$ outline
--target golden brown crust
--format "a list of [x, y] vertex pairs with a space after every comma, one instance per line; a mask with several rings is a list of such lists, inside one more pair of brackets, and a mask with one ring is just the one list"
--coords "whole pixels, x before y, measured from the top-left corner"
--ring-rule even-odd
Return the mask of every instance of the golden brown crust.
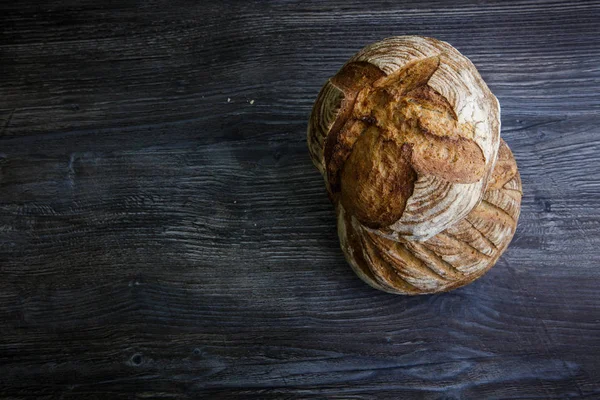
[[341, 178], [341, 202], [348, 212], [353, 215], [368, 227], [375, 228], [389, 225], [399, 219], [413, 190], [413, 184], [416, 179], [416, 175], [410, 165], [410, 153], [407, 147], [391, 140], [375, 126], [371, 126], [357, 141], [354, 149], [344, 165]]
[[492, 175], [488, 184], [488, 190], [500, 189], [502, 187], [517, 173], [517, 166], [513, 155], [510, 149], [502, 139], [498, 153], [498, 157]]
[[367, 62], [358, 61], [345, 64], [335, 76], [331, 78], [331, 82], [351, 97], [352, 92], [356, 95], [362, 88], [387, 75], [374, 65]]
[[485, 160], [482, 152], [475, 142], [459, 136], [454, 139], [448, 136], [440, 136], [424, 129], [421, 132], [422, 136], [422, 140], [415, 140], [412, 146], [412, 165], [417, 172], [422, 175], [433, 175], [453, 183], [471, 183], [476, 182], [482, 178], [485, 172]]
[[357, 125], [356, 120], [349, 120], [353, 110], [356, 98], [360, 90], [365, 86], [386, 75], [381, 70], [371, 64], [364, 62], [354, 62], [346, 65], [329, 81], [343, 92], [344, 97], [341, 102], [337, 117], [328, 134], [324, 150], [324, 159], [327, 166], [327, 171], [329, 179], [330, 191], [334, 193], [340, 190], [337, 183], [339, 172], [345, 160], [349, 155], [354, 142], [362, 132], [366, 126], [362, 125]]

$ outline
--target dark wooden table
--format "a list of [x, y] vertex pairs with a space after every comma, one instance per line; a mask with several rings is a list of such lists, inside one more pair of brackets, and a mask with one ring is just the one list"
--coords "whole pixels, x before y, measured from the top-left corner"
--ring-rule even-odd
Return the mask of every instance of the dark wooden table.
[[[212, 2], [180, 0], [122, 1], [72, 0], [52, 3], [3, 1], [0, 10], [0, 398], [211, 398], [531, 399], [600, 398], [600, 2], [547, 1], [492, 2], [472, 1], [433, 2], [349, 1], [240, 1]], [[339, 249], [334, 213], [320, 176], [310, 161], [305, 140], [307, 118], [320, 86], [354, 53], [370, 42], [400, 34], [428, 35], [450, 42], [474, 62], [502, 105], [502, 134], [516, 155], [524, 185], [523, 210], [514, 240], [495, 268], [474, 284], [447, 294], [416, 297], [393, 296], [371, 289], [353, 274]]]

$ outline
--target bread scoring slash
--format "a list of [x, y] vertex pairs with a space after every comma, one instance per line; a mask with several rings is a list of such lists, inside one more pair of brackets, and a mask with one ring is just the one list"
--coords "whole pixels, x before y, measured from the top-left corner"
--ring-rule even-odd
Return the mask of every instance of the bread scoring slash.
[[314, 105], [308, 127], [308, 144], [312, 160], [323, 176], [329, 196], [336, 208], [341, 248], [354, 271], [371, 286], [391, 293], [422, 294], [449, 290], [471, 282], [493, 266], [514, 235], [519, 214], [522, 188], [515, 160], [508, 146], [500, 138], [500, 105], [471, 62], [448, 43], [418, 36], [400, 36], [386, 39], [366, 47], [350, 59], [322, 88]]

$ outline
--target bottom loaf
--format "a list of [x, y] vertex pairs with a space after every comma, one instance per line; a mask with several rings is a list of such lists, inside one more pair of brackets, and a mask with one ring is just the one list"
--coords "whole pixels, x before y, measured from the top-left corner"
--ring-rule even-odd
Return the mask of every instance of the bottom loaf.
[[415, 241], [389, 235], [363, 226], [353, 217], [345, 212], [340, 203], [337, 208], [338, 230], [341, 246], [347, 260], [360, 278], [373, 287], [391, 293], [411, 295], [424, 294], [446, 291], [468, 284], [482, 275], [493, 266], [507, 247], [514, 234], [519, 216], [522, 193], [521, 181], [513, 155], [505, 142], [501, 141], [498, 158], [493, 173], [482, 200], [466, 217], [447, 229], [424, 241]]

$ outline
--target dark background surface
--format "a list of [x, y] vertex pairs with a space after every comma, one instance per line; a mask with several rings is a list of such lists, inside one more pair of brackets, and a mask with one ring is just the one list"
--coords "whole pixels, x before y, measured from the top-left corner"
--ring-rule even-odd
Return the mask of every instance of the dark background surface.
[[[308, 397], [356, 399], [600, 399], [600, 2], [478, 2], [306, 1], [83, 1], [0, 3], [0, 393], [4, 398], [229, 397], [283, 398]], [[400, 34], [428, 35], [450, 42], [474, 62], [502, 105], [502, 135], [516, 155], [524, 186], [522, 214], [514, 240], [495, 268], [474, 284], [450, 293], [419, 297], [394, 296], [373, 290], [353, 275], [339, 248], [334, 213], [320, 176], [309, 160], [305, 137], [308, 114], [322, 84], [354, 53], [370, 42]]]

